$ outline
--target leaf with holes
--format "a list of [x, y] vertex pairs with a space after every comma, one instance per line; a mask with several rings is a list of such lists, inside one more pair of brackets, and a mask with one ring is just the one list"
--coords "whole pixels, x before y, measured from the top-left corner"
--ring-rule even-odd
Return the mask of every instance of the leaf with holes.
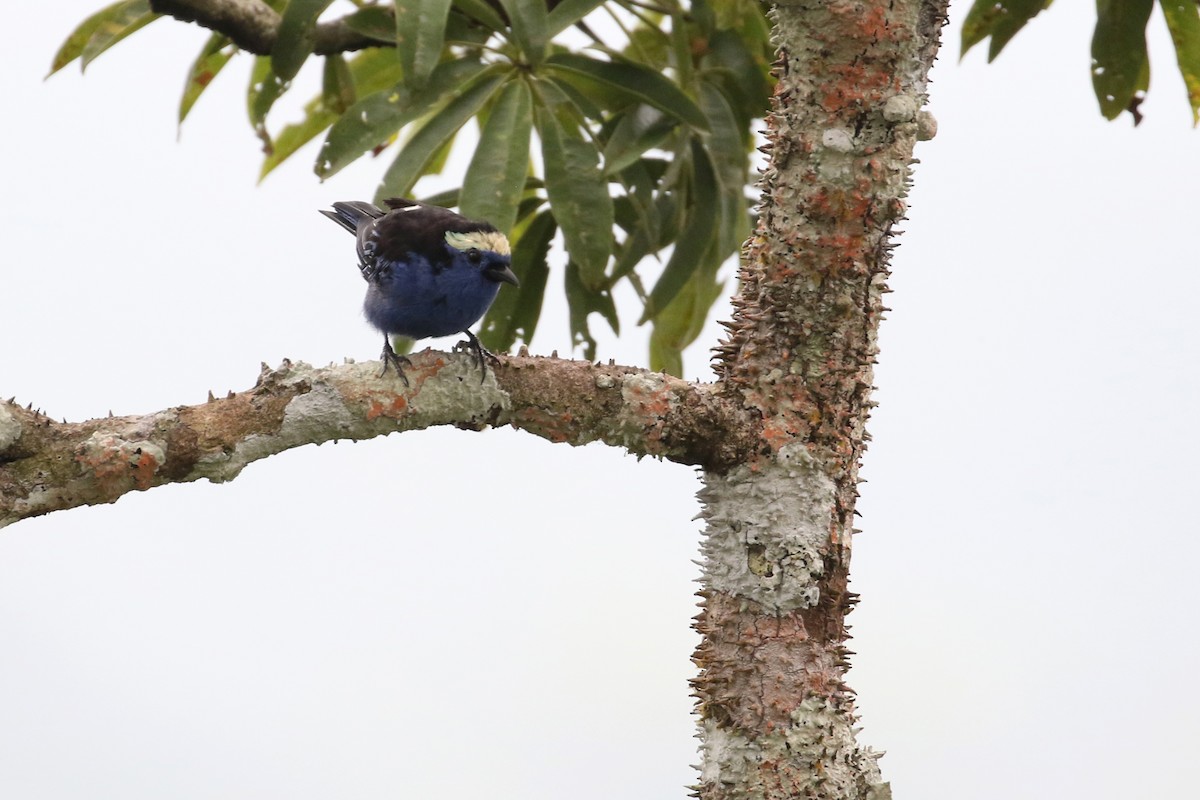
[[1108, 119], [1114, 119], [1123, 111], [1129, 108], [1135, 94], [1146, 89], [1149, 83], [1149, 67], [1145, 35], [1145, 30], [1153, 5], [1153, 0], [1097, 0], [1097, 20], [1092, 42], [1092, 77], [1094, 90], [1103, 115]]

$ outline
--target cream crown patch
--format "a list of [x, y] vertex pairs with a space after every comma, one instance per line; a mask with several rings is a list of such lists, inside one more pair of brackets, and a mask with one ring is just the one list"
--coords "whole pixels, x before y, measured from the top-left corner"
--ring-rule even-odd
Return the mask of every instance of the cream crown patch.
[[510, 255], [510, 245], [507, 239], [502, 233], [495, 231], [473, 231], [469, 232], [446, 232], [445, 239], [450, 246], [462, 251], [473, 249], [495, 252], [500, 255]]

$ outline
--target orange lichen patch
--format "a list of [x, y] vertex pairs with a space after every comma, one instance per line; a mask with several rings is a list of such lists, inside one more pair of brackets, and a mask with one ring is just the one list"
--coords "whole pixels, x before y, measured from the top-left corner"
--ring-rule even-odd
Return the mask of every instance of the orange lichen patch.
[[671, 410], [673, 393], [670, 387], [664, 384], [654, 389], [649, 388], [643, 384], [635, 384], [626, 388], [631, 400], [635, 402], [647, 413], [661, 418]]
[[857, 37], [862, 40], [871, 42], [888, 41], [894, 41], [904, 28], [895, 24], [889, 18], [887, 5], [881, 4], [856, 4], [852, 5], [854, 10], [847, 15], [858, 32]]
[[128, 473], [129, 462], [122, 454], [116, 437], [109, 437], [103, 441], [89, 443], [87, 451], [78, 453], [75, 458], [84, 468], [92, 472], [98, 479], [105, 480], [122, 476]]
[[155, 476], [159, 465], [157, 460], [150, 452], [142, 451], [135, 461], [131, 463], [134, 481], [140, 491], [150, 488], [153, 484]]
[[817, 238], [814, 246], [825, 253], [821, 269], [827, 276], [842, 276], [855, 273], [857, 265], [865, 259], [866, 250], [864, 237], [851, 234], [828, 234]]
[[422, 363], [419, 369], [409, 372], [405, 372], [411, 383], [414, 394], [420, 391], [424, 383], [432, 378], [436, 377], [447, 364], [445, 358], [439, 356], [434, 358], [431, 363]]
[[777, 418], [765, 422], [761, 434], [762, 439], [773, 451], [777, 451], [795, 438], [797, 432]]
[[808, 208], [810, 216], [819, 216], [832, 221], [839, 227], [863, 227], [863, 221], [867, 218], [872, 207], [872, 197], [865, 179], [859, 179], [853, 189], [830, 188], [818, 190], [811, 193], [808, 199]]
[[76, 461], [95, 476], [96, 481], [106, 492], [119, 494], [130, 479], [140, 491], [153, 486], [160, 463], [158, 459], [150, 450], [130, 443], [116, 436], [108, 436], [102, 439], [89, 441], [75, 456]]
[[828, 114], [837, 114], [848, 109], [859, 109], [867, 105], [875, 105], [883, 95], [894, 93], [899, 90], [899, 82], [897, 77], [887, 71], [862, 62], [856, 62], [851, 64], [831, 65], [828, 70], [828, 81], [824, 90], [815, 95], [818, 105]]
[[401, 394], [395, 394], [386, 401], [382, 401], [376, 398], [371, 398], [366, 417], [368, 421], [372, 421], [382, 416], [395, 419], [403, 416], [408, 406], [408, 400], [406, 396]]

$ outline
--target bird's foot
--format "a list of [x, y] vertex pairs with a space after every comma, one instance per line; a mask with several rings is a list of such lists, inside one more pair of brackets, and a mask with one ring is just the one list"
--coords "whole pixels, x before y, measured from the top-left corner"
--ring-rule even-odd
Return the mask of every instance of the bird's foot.
[[468, 329], [465, 333], [469, 339], [458, 343], [453, 347], [453, 352], [468, 352], [473, 356], [481, 371], [481, 385], [486, 378], [487, 372], [486, 366], [488, 361], [499, 367], [501, 362], [495, 355], [482, 346], [481, 341]]
[[389, 364], [394, 368], [397, 374], [406, 386], [411, 386], [404, 372], [402, 365], [413, 366], [412, 361], [404, 355], [398, 354], [394, 351], [389, 340], [385, 337], [384, 345], [381, 355], [383, 366], [379, 377], [386, 375]]

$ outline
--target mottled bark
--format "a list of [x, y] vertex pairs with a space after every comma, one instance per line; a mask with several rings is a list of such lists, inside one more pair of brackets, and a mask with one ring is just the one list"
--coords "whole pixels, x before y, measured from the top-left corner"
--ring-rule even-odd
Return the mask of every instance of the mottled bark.
[[470, 358], [429, 351], [413, 355], [408, 387], [394, 377], [380, 380], [378, 362], [320, 368], [286, 362], [274, 371], [265, 366], [254, 388], [195, 406], [181, 406], [146, 415], [102, 418], [78, 423], [58, 422], [33, 409], [0, 402], [0, 527], [23, 518], [77, 506], [112, 502], [128, 492], [203, 478], [216, 482], [231, 480], [250, 462], [301, 445], [341, 439], [360, 440], [394, 432], [444, 425], [472, 428], [511, 425], [547, 439], [577, 445], [599, 440], [639, 455], [652, 455], [719, 471], [743, 460], [758, 438], [756, 422], [709, 387], [634, 368], [546, 358], [510, 357], [490, 369], [482, 384], [478, 368]]
[[932, 134], [932, 120], [922, 113], [927, 78], [945, 15], [945, 1], [859, 2], [812, 0], [775, 5], [772, 14], [779, 53], [773, 110], [766, 121], [770, 163], [763, 174], [760, 225], [747, 245], [728, 339], [717, 350], [724, 394], [762, 418], [764, 445], [748, 463], [723, 475], [707, 474], [700, 496], [707, 521], [702, 613], [696, 622], [703, 639], [694, 657], [702, 672], [695, 682], [704, 754], [698, 794], [701, 798], [881, 797], [889, 794], [872, 752], [855, 744], [853, 695], [843, 682], [848, 656], [844, 619], [855, 599], [846, 586], [858, 470], [864, 442], [893, 225], [902, 219], [914, 143]]

